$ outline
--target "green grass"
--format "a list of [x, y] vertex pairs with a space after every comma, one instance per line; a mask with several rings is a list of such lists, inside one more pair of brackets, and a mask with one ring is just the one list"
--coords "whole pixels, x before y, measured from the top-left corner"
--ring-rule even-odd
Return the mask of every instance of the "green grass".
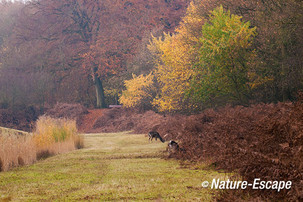
[[33, 165], [17, 168], [11, 171], [0, 173], [0, 200], [27, 201], [39, 201], [43, 200], [60, 201], [79, 201], [83, 200], [108, 201], [112, 200], [125, 201], [157, 200], [170, 201], [180, 200], [193, 201], [211, 201], [214, 194], [214, 190], [202, 188], [201, 183], [206, 180], [210, 181], [214, 178], [225, 178], [226, 174], [215, 171], [206, 166], [205, 168], [194, 165], [183, 166], [176, 160], [164, 160], [166, 143], [156, 142], [149, 143], [148, 138], [143, 135], [134, 135], [126, 133], [116, 133], [114, 134], [90, 134], [84, 135], [85, 148], [81, 150], [59, 155], [40, 161]]

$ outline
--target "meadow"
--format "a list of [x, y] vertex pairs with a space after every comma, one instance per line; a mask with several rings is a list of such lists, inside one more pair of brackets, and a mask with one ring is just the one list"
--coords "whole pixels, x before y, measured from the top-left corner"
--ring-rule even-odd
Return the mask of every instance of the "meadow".
[[207, 188], [202, 188], [201, 183], [206, 180], [210, 181], [214, 178], [226, 179], [228, 174], [218, 171], [213, 170], [210, 166], [203, 164], [190, 164], [185, 162], [181, 164], [179, 161], [172, 159], [166, 159], [167, 155], [165, 151], [167, 145], [160, 142], [148, 142], [148, 138], [143, 135], [135, 135], [124, 132], [118, 133], [94, 134], [89, 134], [81, 135], [84, 139], [85, 148], [67, 153], [58, 155], [39, 161], [33, 165], [16, 168], [11, 171], [0, 173], [0, 200], [25, 201], [50, 200], [94, 200], [98, 201], [103, 200], [131, 200], [135, 201], [148, 200], [152, 201], [156, 200], [173, 201], [177, 200], [198, 201], [212, 201], [214, 196], [217, 192]]

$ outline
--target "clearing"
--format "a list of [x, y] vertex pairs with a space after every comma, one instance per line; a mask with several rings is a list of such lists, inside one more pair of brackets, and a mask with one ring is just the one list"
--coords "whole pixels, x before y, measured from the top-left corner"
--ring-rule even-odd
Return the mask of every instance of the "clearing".
[[155, 142], [149, 143], [148, 138], [143, 135], [136, 135], [124, 132], [120, 133], [94, 134], [85, 134], [84, 137], [85, 148], [68, 153], [55, 156], [39, 161], [33, 165], [16, 168], [12, 171], [0, 173], [0, 201], [25, 201], [56, 200], [60, 201], [65, 200], [69, 201], [90, 200], [102, 201], [116, 200], [126, 200], [139, 201], [144, 200], [173, 201], [177, 200], [188, 201], [212, 201], [215, 191], [209, 188], [202, 188], [201, 183], [206, 180], [210, 181], [214, 178], [226, 179], [228, 175], [214, 170], [207, 166], [199, 165], [187, 165], [171, 159], [167, 160], [163, 158], [167, 155], [165, 151], [167, 143]]

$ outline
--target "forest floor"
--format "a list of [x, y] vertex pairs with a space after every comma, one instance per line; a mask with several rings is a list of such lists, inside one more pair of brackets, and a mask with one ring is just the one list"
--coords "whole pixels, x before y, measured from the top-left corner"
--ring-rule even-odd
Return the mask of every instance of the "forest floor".
[[37, 201], [45, 200], [49, 201], [58, 200], [94, 200], [98, 201], [103, 200], [128, 200], [139, 201], [143, 200], [162, 201], [173, 201], [178, 200], [185, 201], [212, 201], [216, 191], [209, 188], [202, 188], [201, 183], [204, 181], [210, 181], [215, 178], [218, 179], [226, 179], [228, 174], [213, 169], [209, 166], [200, 164], [198, 165], [182, 163], [176, 160], [164, 158], [167, 156], [165, 149], [167, 145], [160, 142], [148, 142], [148, 138], [143, 135], [136, 135], [125, 132], [119, 133], [110, 133], [88, 134], [83, 134], [84, 140], [85, 148], [83, 149], [55, 156], [39, 161], [33, 165], [16, 168], [8, 172], [4, 172], [0, 173], [0, 201]]

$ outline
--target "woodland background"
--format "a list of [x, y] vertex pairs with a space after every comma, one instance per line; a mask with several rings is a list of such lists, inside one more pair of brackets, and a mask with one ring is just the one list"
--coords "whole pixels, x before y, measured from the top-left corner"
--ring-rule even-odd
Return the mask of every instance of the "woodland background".
[[[0, 108], [18, 110], [28, 107], [37, 107], [42, 110], [58, 102], [79, 103], [87, 107], [105, 107], [110, 104], [124, 104], [124, 106], [161, 111], [190, 113], [212, 107], [223, 106], [228, 103], [245, 105], [262, 102], [268, 103], [281, 101], [294, 100], [297, 92], [302, 89], [302, 48], [303, 26], [302, 1], [294, 0], [263, 1], [259, 0], [242, 1], [218, 0], [158, 0], [154, 1], [136, 0], [97, 1], [73, 0], [41, 0], [37, 1], [0, 1]], [[219, 11], [221, 5], [225, 10]], [[217, 15], [213, 10], [217, 7]]]

